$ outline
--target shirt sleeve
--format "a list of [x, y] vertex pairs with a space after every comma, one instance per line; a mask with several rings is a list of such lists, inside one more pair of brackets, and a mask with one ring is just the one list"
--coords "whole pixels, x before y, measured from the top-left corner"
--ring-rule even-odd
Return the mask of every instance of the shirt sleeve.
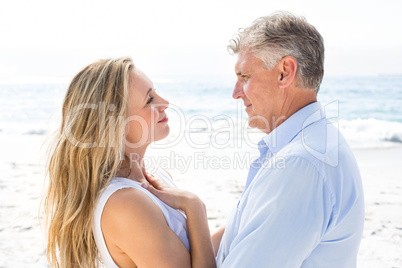
[[223, 262], [221, 267], [227, 268], [232, 267], [300, 267], [305, 260], [319, 243], [327, 228], [331, 217], [333, 205], [333, 198], [324, 178], [311, 162], [301, 157], [292, 156], [284, 159], [284, 165], [275, 165], [275, 160], [269, 168], [262, 170], [260, 174], [250, 186], [249, 192], [244, 199], [241, 199], [238, 208], [240, 215], [239, 230], [231, 243], [229, 253]]

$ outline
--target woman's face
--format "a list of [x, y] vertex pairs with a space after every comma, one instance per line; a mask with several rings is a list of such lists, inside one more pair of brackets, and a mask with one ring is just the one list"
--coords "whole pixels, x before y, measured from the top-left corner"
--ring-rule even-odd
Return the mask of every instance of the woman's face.
[[158, 95], [154, 89], [153, 84], [147, 76], [138, 68], [134, 68], [130, 76], [128, 107], [128, 115], [126, 133], [126, 146], [133, 148], [139, 148], [147, 145], [154, 141], [160, 140], [166, 137], [169, 133], [168, 118], [165, 111], [169, 104], [169, 102]]

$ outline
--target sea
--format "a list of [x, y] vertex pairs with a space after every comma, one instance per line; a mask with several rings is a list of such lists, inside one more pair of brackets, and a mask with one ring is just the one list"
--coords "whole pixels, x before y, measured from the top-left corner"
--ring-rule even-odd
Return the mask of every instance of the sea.
[[[318, 99], [326, 110], [327, 116], [340, 130], [348, 141], [352, 148], [378, 148], [398, 146], [402, 144], [402, 76], [379, 75], [366, 77], [325, 77], [318, 94]], [[235, 139], [244, 139], [241, 133], [251, 133], [259, 139], [263, 135], [256, 130], [247, 127], [247, 118], [242, 101], [232, 99], [232, 91], [235, 81], [235, 77], [229, 76], [188, 76], [184, 77], [160, 77], [152, 78], [156, 91], [171, 103], [167, 112], [171, 129], [171, 135], [167, 138], [168, 143], [180, 138], [184, 139], [187, 133], [198, 133], [196, 144], [205, 144], [215, 142], [216, 148], [223, 148]], [[56, 130], [60, 123], [61, 107], [68, 83], [30, 83], [0, 84], [0, 138], [8, 136], [47, 135]]]

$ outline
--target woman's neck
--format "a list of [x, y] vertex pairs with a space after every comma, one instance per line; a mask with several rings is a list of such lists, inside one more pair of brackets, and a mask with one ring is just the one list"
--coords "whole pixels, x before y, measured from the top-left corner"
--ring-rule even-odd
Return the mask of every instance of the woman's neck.
[[143, 159], [144, 159], [145, 151], [146, 147], [142, 150], [126, 150], [125, 156], [126, 154], [126, 156], [121, 165], [120, 169], [118, 173], [119, 175], [138, 182], [143, 183], [141, 182], [146, 182], [145, 176], [146, 172]]
[[145, 175], [145, 169], [142, 169], [142, 170], [138, 168], [132, 168], [130, 173], [127, 177], [128, 179], [139, 182], [141, 183], [146, 182]]

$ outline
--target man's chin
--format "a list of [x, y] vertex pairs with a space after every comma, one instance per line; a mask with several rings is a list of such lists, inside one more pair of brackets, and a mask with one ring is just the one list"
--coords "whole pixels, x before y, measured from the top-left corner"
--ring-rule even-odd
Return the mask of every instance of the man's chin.
[[248, 122], [248, 124], [250, 128], [256, 128], [263, 132], [268, 134], [270, 131], [271, 133], [268, 121], [264, 118], [263, 119], [259, 118], [256, 118], [255, 116], [253, 117], [249, 117]]
[[255, 122], [258, 120], [248, 120], [248, 124], [250, 128], [256, 128], [261, 130], [259, 126], [258, 122]]
[[249, 120], [248, 123], [249, 127], [252, 128], [257, 128], [257, 124], [254, 122]]

